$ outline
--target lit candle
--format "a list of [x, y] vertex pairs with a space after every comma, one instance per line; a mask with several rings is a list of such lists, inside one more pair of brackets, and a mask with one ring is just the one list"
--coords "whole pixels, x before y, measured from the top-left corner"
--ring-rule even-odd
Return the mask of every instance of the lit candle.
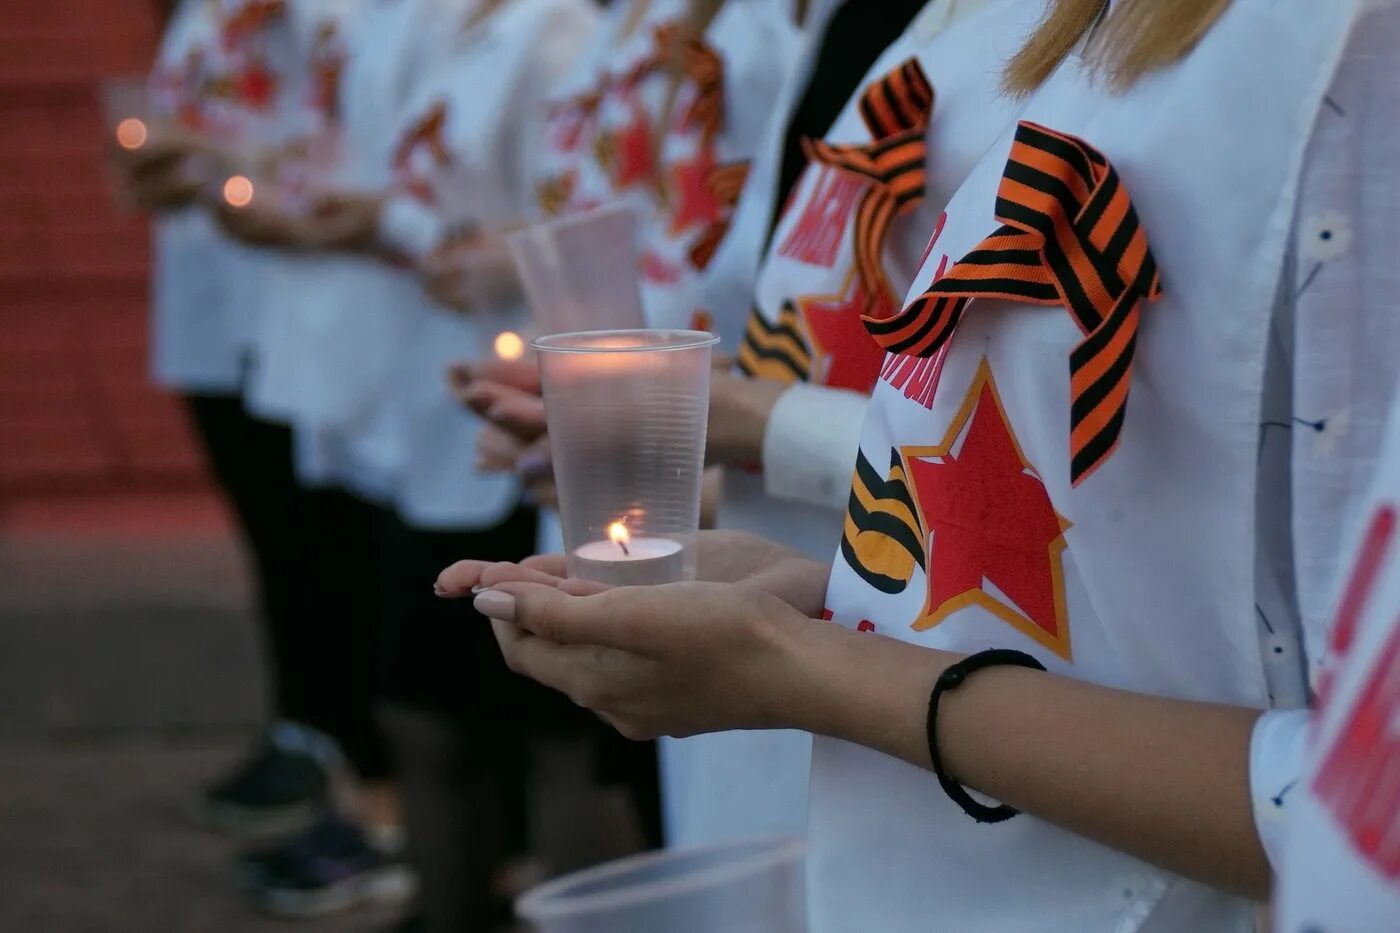
[[504, 331], [495, 338], [494, 349], [497, 356], [501, 359], [507, 361], [519, 360], [524, 355], [525, 345], [523, 340], [517, 333], [510, 331]]
[[616, 521], [608, 527], [609, 540], [588, 542], [576, 549], [569, 567], [569, 575], [615, 586], [654, 585], [680, 581], [685, 578], [683, 546], [677, 540], [659, 537], [632, 537], [624, 522]]
[[254, 196], [254, 186], [246, 176], [236, 175], [227, 179], [223, 187], [223, 195], [226, 203], [235, 208], [243, 208], [251, 204]]
[[117, 126], [115, 132], [117, 142], [121, 147], [130, 151], [138, 150], [147, 143], [148, 133], [146, 125], [142, 120], [132, 117], [122, 120]]

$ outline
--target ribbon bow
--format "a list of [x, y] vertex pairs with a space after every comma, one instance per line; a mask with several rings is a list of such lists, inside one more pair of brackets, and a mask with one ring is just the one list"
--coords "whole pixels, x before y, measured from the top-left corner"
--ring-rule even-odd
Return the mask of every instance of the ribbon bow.
[[857, 209], [854, 227], [856, 267], [865, 291], [868, 312], [881, 306], [892, 307], [897, 300], [883, 267], [883, 248], [893, 219], [913, 209], [924, 196], [925, 133], [934, 105], [934, 91], [917, 59], [912, 57], [867, 88], [858, 106], [873, 141], [864, 145], [834, 145], [818, 140], [803, 140], [809, 160], [859, 175], [870, 183]]
[[1162, 297], [1160, 274], [1131, 200], [1115, 169], [1100, 152], [1079, 139], [1024, 121], [1018, 125], [1010, 157], [998, 191], [995, 217], [1005, 225], [987, 238], [897, 316], [881, 320], [866, 318], [867, 329], [887, 352], [920, 357], [932, 356], [948, 343], [971, 299], [982, 297], [1066, 307], [1085, 336], [1070, 354], [1071, 418], [1071, 481], [1076, 486], [1108, 459], [1119, 441], [1126, 407], [1141, 305]]
[[699, 125], [702, 142], [708, 143], [720, 132], [724, 122], [724, 67], [722, 57], [700, 36], [694, 35], [688, 27], [680, 23], [670, 22], [659, 25], [654, 31], [655, 52], [638, 70], [638, 79], [655, 70], [678, 69], [680, 74], [694, 89], [695, 97], [678, 124], [683, 130]]
[[706, 269], [727, 233], [731, 222], [731, 214], [740, 196], [751, 167], [747, 160], [716, 166], [705, 179], [705, 185], [722, 209], [722, 216], [706, 227], [689, 251], [691, 265], [698, 270]]

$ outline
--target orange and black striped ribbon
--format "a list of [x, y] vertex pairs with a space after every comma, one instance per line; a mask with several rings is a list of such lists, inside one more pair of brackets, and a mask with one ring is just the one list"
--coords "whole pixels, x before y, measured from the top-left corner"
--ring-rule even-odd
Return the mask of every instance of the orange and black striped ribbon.
[[711, 141], [722, 129], [724, 121], [724, 67], [722, 57], [700, 36], [690, 35], [689, 27], [671, 21], [655, 28], [656, 53], [642, 68], [643, 73], [678, 66], [681, 75], [694, 87], [696, 97], [682, 118], [682, 128], [699, 127], [703, 143]]
[[1070, 354], [1071, 418], [1071, 479], [1075, 486], [1105, 462], [1119, 442], [1128, 394], [1141, 306], [1162, 296], [1160, 274], [1133, 204], [1117, 172], [1103, 155], [1082, 140], [1025, 121], [1018, 126], [1010, 157], [998, 192], [995, 217], [1005, 225], [985, 240], [897, 316], [883, 320], [865, 319], [868, 330], [889, 353], [930, 357], [949, 341], [971, 299], [985, 297], [1067, 308], [1085, 336]]
[[873, 140], [866, 145], [832, 145], [816, 139], [803, 141], [809, 160], [857, 174], [870, 183], [857, 210], [854, 227], [856, 264], [867, 298], [867, 312], [879, 306], [895, 306], [900, 296], [894, 295], [882, 263], [883, 248], [893, 219], [913, 209], [924, 196], [926, 144], [925, 134], [934, 104], [934, 91], [917, 59], [911, 58], [871, 85], [861, 97], [860, 112]]
[[702, 271], [708, 266], [729, 228], [732, 211], [738, 200], [749, 172], [750, 164], [747, 160], [717, 166], [711, 171], [705, 183], [723, 209], [721, 218], [708, 226], [702, 233], [690, 250], [689, 257], [693, 267]]

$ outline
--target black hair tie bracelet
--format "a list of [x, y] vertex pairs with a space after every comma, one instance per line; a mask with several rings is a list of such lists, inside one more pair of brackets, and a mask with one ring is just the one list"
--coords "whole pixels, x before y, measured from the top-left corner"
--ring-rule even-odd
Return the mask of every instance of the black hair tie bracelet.
[[975, 801], [963, 786], [946, 773], [937, 743], [937, 714], [943, 694], [962, 685], [969, 675], [984, 668], [994, 666], [1016, 666], [1045, 671], [1045, 666], [1029, 654], [1009, 649], [991, 649], [974, 654], [950, 666], [939, 676], [930, 695], [926, 728], [932, 768], [945, 793], [970, 817], [980, 823], [999, 823], [1017, 815], [1020, 811], [1008, 805], [988, 806]]

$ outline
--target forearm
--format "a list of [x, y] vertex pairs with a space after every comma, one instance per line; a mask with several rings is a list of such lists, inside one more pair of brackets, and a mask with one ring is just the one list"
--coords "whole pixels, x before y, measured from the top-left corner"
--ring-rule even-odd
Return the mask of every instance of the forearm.
[[[1267, 894], [1270, 872], [1253, 822], [1248, 769], [1251, 732], [1258, 711], [1164, 699], [1114, 690], [1023, 668], [999, 667], [980, 671], [941, 700], [938, 742], [948, 772], [967, 786], [1059, 826], [1197, 880], [1260, 898]], [[812, 626], [799, 637], [805, 673], [797, 679], [809, 694], [794, 701], [808, 712], [804, 728], [863, 744], [926, 768], [930, 767], [925, 729], [928, 697], [938, 674], [958, 657], [832, 626]]]

